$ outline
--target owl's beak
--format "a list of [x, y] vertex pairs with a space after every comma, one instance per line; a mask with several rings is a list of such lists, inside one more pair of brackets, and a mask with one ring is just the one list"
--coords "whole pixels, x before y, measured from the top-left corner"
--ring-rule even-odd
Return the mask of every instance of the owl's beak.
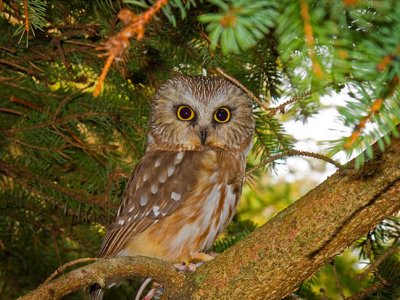
[[207, 137], [208, 130], [206, 128], [203, 128], [200, 130], [200, 134], [199, 134], [202, 145], [204, 145]]

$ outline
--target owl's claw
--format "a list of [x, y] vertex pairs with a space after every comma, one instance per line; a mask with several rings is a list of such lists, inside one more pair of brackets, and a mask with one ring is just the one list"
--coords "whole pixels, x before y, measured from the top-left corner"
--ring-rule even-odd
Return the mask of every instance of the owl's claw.
[[141, 300], [145, 300], [158, 299], [163, 295], [165, 291], [163, 287], [161, 285], [155, 284], [152, 286], [157, 285], [151, 289], [146, 296], [141, 299]]
[[178, 271], [185, 272], [190, 272], [192, 273], [196, 271], [197, 267], [198, 267], [204, 263], [205, 262], [192, 263], [186, 262], [182, 262], [182, 264], [174, 264], [174, 266]]

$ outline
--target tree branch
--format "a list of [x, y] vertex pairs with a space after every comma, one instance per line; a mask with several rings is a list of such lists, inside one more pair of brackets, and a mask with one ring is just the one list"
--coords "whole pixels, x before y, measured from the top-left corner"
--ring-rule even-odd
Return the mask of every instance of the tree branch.
[[178, 273], [169, 263], [160, 260], [139, 256], [137, 257], [125, 257], [110, 259], [100, 259], [94, 263], [77, 269], [63, 275], [52, 281], [42, 284], [36, 289], [24, 296], [19, 298], [21, 300], [36, 300], [57, 299], [77, 290], [91, 285], [97, 283], [104, 286], [107, 279], [111, 279], [116, 280], [145, 274], [153, 278], [167, 289], [167, 294], [174, 299], [181, 298], [184, 296], [174, 291], [183, 291], [186, 282], [185, 277], [182, 273]]
[[[103, 286], [106, 279], [120, 279], [137, 275], [150, 276], [166, 288], [166, 297], [177, 299], [280, 299], [293, 291], [300, 282], [306, 279], [362, 236], [366, 234], [384, 219], [398, 212], [400, 207], [400, 139], [393, 139], [392, 144], [385, 152], [380, 153], [375, 144], [375, 158], [367, 163], [358, 171], [351, 168], [354, 162], [349, 163], [344, 169], [338, 171], [324, 182], [281, 212], [267, 223], [211, 261], [203, 265], [193, 274], [180, 274], [166, 262], [143, 257], [127, 257], [99, 261], [61, 276], [57, 279], [36, 289], [21, 299], [47, 299], [59, 297], [96, 282]], [[381, 283], [375, 289], [383, 287]], [[354, 295], [352, 299], [360, 296]]]

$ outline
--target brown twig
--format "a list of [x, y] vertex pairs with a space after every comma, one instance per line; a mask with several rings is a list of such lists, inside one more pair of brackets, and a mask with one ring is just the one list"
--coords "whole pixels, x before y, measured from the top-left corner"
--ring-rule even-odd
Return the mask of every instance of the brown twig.
[[338, 290], [343, 300], [346, 300], [346, 297], [344, 295], [339, 279], [337, 273], [335, 264], [334, 259], [331, 263], [332, 268], [336, 283], [337, 287]]
[[9, 164], [1, 160], [0, 161], [0, 169], [10, 177], [13, 178], [17, 178], [21, 177], [28, 178], [33, 181], [40, 183], [42, 185], [52, 188], [60, 193], [75, 199], [79, 201], [96, 205], [100, 207], [107, 208], [115, 209], [117, 207], [110, 203], [106, 203], [102, 202], [100, 196], [94, 196], [89, 194], [85, 192], [80, 191], [81, 193], [74, 191], [69, 188], [65, 188], [59, 185], [35, 175], [28, 171]]
[[62, 42], [64, 43], [71, 44], [87, 47], [95, 48], [98, 46], [94, 44], [80, 42], [76, 41], [65, 40], [65, 41]]
[[108, 57], [105, 65], [100, 76], [93, 92], [93, 96], [96, 97], [100, 94], [101, 88], [108, 72], [114, 59], [115, 59], [115, 55], [114, 54], [110, 54]]
[[136, 15], [128, 9], [124, 9], [119, 12], [118, 16], [126, 26], [125, 28], [115, 35], [110, 38], [104, 47], [99, 48], [107, 51], [103, 56], [108, 56], [106, 63], [103, 69], [92, 95], [97, 98], [101, 90], [103, 83], [113, 61], [117, 58], [121, 58], [129, 46], [129, 39], [134, 37], [138, 40], [143, 39], [144, 35], [145, 25], [163, 6], [167, 4], [168, 0], [157, 0], [152, 7], [151, 7], [145, 12], [140, 15]]
[[17, 50], [3, 46], [0, 46], [0, 50], [6, 51], [11, 53], [12, 54], [16, 54], [17, 52]]
[[66, 268], [73, 265], [87, 262], [92, 261], [96, 261], [99, 259], [97, 258], [81, 258], [67, 263], [61, 266], [52, 274], [44, 281], [42, 285], [46, 285], [47, 284], [55, 278], [59, 273], [63, 273]]
[[343, 169], [343, 166], [337, 162], [330, 158], [323, 155], [311, 152], [294, 150], [295, 149], [292, 149], [279, 154], [272, 156], [260, 163], [246, 171], [245, 174], [235, 178], [234, 182], [236, 183], [238, 182], [245, 177], [250, 175], [251, 174], [255, 171], [268, 164], [274, 161], [285, 157], [292, 156], [303, 156], [315, 158], [322, 160], [323, 160], [334, 165], [339, 169]]
[[219, 73], [225, 77], [240, 88], [252, 99], [261, 107], [266, 110], [270, 109], [264, 105], [257, 97], [235, 78], [229, 75], [224, 71], [220, 68], [216, 68], [216, 69]]
[[12, 109], [4, 108], [0, 108], [0, 112], [3, 112], [12, 114], [19, 115], [19, 116], [24, 115], [20, 112]]
[[17, 64], [10, 61], [4, 60], [5, 59], [0, 59], [0, 63], [3, 64], [10, 66], [27, 73], [28, 74], [36, 76], [39, 76], [36, 73], [28, 69]]
[[300, 0], [301, 15], [303, 19], [304, 25], [304, 29], [306, 40], [307, 45], [309, 49], [309, 53], [312, 63], [312, 68], [314, 73], [318, 78], [322, 78], [323, 76], [323, 72], [321, 67], [316, 58], [314, 47], [315, 41], [314, 42], [313, 32], [310, 20], [310, 18], [307, 1], [305, 0]]
[[[393, 254], [400, 252], [400, 248], [391, 248], [383, 254], [374, 262], [369, 265], [361, 274], [357, 275], [356, 279], [360, 280], [364, 278], [370, 273], [376, 269], [387, 257]], [[386, 283], [387, 285], [386, 280], [385, 282], [381, 282], [384, 284]]]
[[352, 296], [347, 298], [346, 300], [353, 300], [364, 299], [362, 298], [373, 293], [379, 290], [384, 287], [384, 284], [380, 283], [378, 283], [365, 289], [355, 295]]
[[27, 33], [28, 36], [29, 34], [30, 28], [30, 24], [28, 8], [28, 1], [26, 0], [24, 0], [24, 5], [25, 21], [25, 29]]
[[116, 118], [117, 116], [111, 113], [95, 112], [88, 112], [86, 113], [72, 114], [62, 118], [58, 118], [53, 121], [31, 126], [30, 126], [19, 128], [10, 129], [1, 131], [0, 132], [7, 133], [12, 133], [24, 131], [31, 130], [41, 129], [53, 125], [51, 124], [63, 123], [70, 120], [86, 117], [97, 116], [102, 116]]
[[309, 91], [294, 97], [287, 101], [286, 101], [278, 106], [277, 107], [269, 108], [267, 109], [271, 112], [268, 115], [268, 117], [272, 117], [278, 110], [282, 115], [283, 113], [284, 115], [286, 106], [304, 98], [312, 94], [312, 92], [310, 89]]
[[391, 81], [389, 85], [391, 87], [387, 93], [384, 98], [376, 99], [374, 102], [370, 107], [369, 111], [366, 117], [362, 118], [360, 122], [355, 126], [355, 129], [351, 135], [347, 140], [347, 141], [344, 146], [344, 149], [350, 149], [351, 147], [357, 139], [361, 134], [362, 129], [364, 128], [366, 124], [374, 115], [379, 113], [379, 109], [380, 110], [385, 99], [393, 95], [393, 94], [396, 90], [399, 82], [399, 78], [396, 74]]

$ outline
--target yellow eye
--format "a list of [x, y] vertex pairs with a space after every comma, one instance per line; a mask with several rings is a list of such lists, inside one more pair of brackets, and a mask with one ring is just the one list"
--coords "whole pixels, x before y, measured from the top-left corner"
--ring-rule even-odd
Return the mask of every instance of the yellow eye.
[[220, 123], [225, 123], [229, 121], [230, 117], [230, 113], [229, 109], [225, 107], [220, 107], [222, 108], [217, 109], [214, 115], [214, 120]]
[[183, 105], [179, 107], [177, 111], [177, 116], [180, 120], [187, 121], [192, 120], [194, 117], [194, 112], [189, 106]]

